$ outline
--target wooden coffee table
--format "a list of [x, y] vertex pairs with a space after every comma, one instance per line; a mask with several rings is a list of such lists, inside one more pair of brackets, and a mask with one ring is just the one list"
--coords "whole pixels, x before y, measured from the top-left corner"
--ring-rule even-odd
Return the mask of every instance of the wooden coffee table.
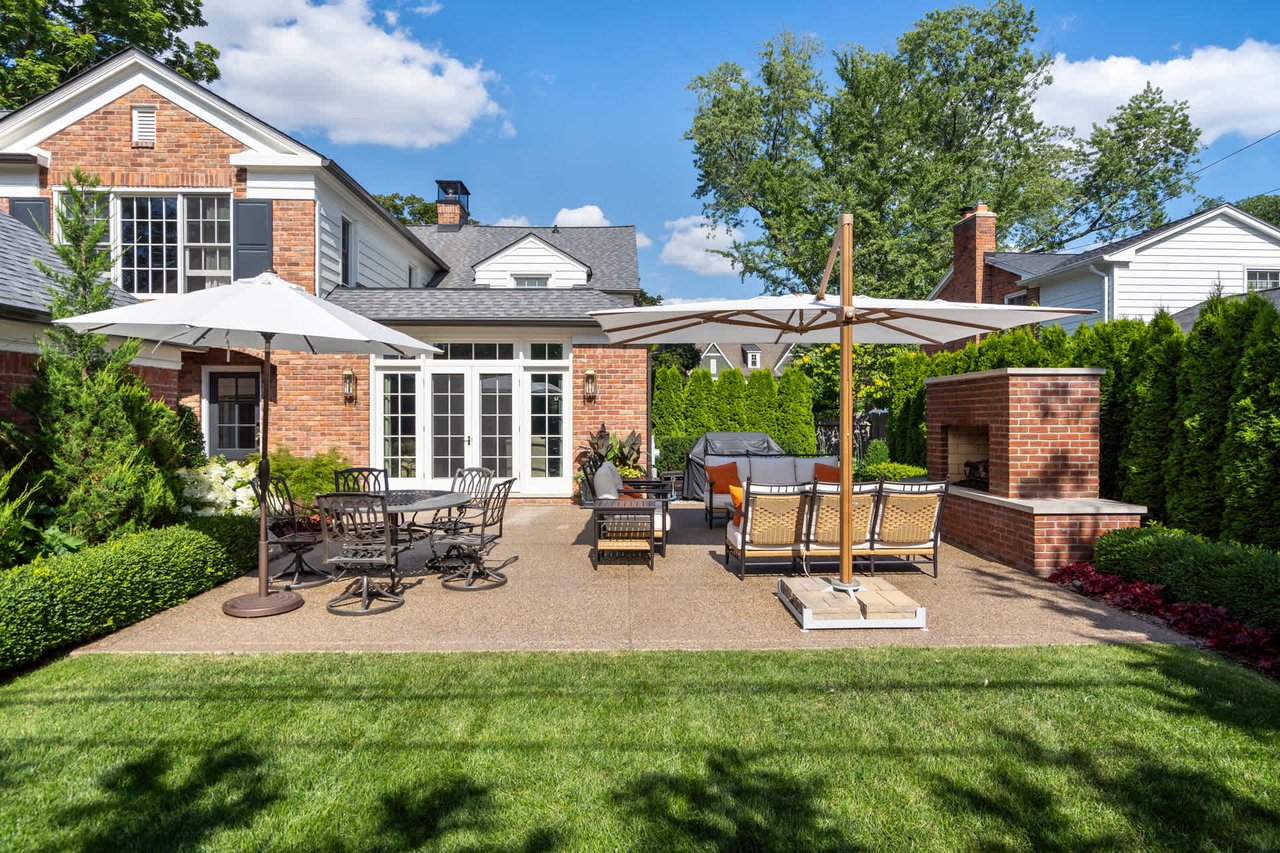
[[776, 595], [804, 630], [832, 628], [913, 628], [926, 630], [926, 609], [881, 577], [854, 576], [861, 588], [851, 593], [833, 589], [827, 580], [819, 577], [778, 578]]

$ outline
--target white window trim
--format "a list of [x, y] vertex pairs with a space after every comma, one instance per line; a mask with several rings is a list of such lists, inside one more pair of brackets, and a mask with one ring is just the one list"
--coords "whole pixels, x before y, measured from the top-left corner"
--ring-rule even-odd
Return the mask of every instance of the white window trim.
[[761, 360], [761, 354], [758, 352], [748, 352], [747, 355], [746, 367], [752, 370], [760, 368]]
[[1026, 288], [1022, 288], [1020, 289], [1005, 295], [1003, 298], [1003, 304], [1014, 304], [1011, 300], [1026, 296], [1027, 292]]
[[[101, 186], [93, 191], [108, 194], [108, 236], [112, 261], [111, 279], [114, 285], [123, 289], [121, 264], [123, 259], [121, 198], [140, 196], [174, 196], [178, 198], [179, 217], [178, 238], [179, 276], [180, 288], [177, 294], [161, 293], [134, 294], [140, 299], [162, 298], [186, 293], [186, 278], [187, 274], [185, 213], [186, 197], [227, 195], [231, 206], [229, 245], [232, 255], [232, 280], [234, 280], [235, 220], [234, 206], [236, 199], [233, 187], [129, 187]], [[51, 224], [57, 240], [62, 240], [57, 215], [65, 190], [54, 188], [51, 201]]]
[[[552, 276], [540, 274], [512, 274], [512, 288], [519, 289], [542, 289], [551, 287]], [[531, 286], [523, 287], [518, 283], [523, 280], [534, 280], [543, 282], [543, 284]]]
[[[214, 455], [211, 400], [212, 394], [212, 380], [217, 374], [236, 373], [261, 373], [260, 367], [252, 365], [227, 365], [206, 366], [201, 367], [201, 410], [200, 414], [201, 428], [204, 435], [204, 448], [206, 455]], [[258, 417], [260, 425], [263, 389], [260, 377], [258, 381], [259, 386]]]
[[[1253, 274], [1262, 273], [1280, 273], [1280, 268], [1270, 267], [1251, 267], [1244, 270], [1244, 289], [1245, 293], [1256, 292], [1262, 292], [1250, 289], [1250, 279]], [[1267, 290], [1272, 288], [1263, 288]]]

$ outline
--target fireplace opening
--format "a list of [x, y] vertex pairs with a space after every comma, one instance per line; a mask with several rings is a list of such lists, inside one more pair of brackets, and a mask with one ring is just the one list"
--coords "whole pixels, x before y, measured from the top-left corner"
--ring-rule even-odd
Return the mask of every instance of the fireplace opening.
[[954, 485], [986, 491], [990, 491], [990, 459], [988, 437], [988, 428], [984, 426], [945, 426], [947, 453], [947, 473]]

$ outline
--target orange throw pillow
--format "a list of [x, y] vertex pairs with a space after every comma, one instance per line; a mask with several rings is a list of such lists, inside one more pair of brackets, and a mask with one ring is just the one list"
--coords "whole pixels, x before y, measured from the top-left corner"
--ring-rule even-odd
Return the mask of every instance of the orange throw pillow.
[[838, 484], [840, 481], [840, 474], [841, 468], [837, 465], [830, 465], [823, 463], [816, 463], [814, 467], [814, 473], [815, 481], [821, 483], [834, 483]]
[[734, 523], [740, 526], [742, 524], [743, 512], [744, 488], [740, 486], [731, 485], [727, 488], [731, 499], [734, 511]]
[[741, 487], [742, 483], [738, 473], [738, 466], [734, 461], [719, 465], [709, 466], [706, 469], [711, 486], [713, 494], [723, 494], [728, 493], [731, 486]]

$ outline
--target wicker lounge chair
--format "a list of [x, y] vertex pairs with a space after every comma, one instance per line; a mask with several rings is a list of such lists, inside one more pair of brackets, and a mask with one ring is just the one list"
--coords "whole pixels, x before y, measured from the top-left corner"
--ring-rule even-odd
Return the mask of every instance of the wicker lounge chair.
[[731, 518], [726, 526], [725, 559], [728, 566], [731, 554], [738, 558], [740, 579], [745, 577], [746, 566], [749, 559], [776, 561], [783, 559], [789, 560], [793, 567], [803, 559], [805, 522], [811, 489], [809, 485], [771, 484], [755, 484], [748, 480], [744, 485], [743, 508], [741, 523]]
[[[810, 574], [812, 559], [839, 558], [840, 524], [840, 489], [837, 483], [815, 483], [805, 530], [805, 546], [803, 552], [803, 567], [806, 575]], [[879, 482], [867, 483], [853, 483], [852, 488], [853, 515], [852, 520], [853, 541], [851, 549], [855, 560], [861, 557], [869, 560], [874, 574], [874, 552], [872, 536], [878, 508]]]
[[904, 558], [911, 563], [926, 563], [932, 565], [934, 578], [938, 577], [938, 562], [939, 532], [942, 504], [948, 488], [947, 481], [931, 482], [883, 482], [879, 484], [880, 495], [873, 542], [873, 554]]

